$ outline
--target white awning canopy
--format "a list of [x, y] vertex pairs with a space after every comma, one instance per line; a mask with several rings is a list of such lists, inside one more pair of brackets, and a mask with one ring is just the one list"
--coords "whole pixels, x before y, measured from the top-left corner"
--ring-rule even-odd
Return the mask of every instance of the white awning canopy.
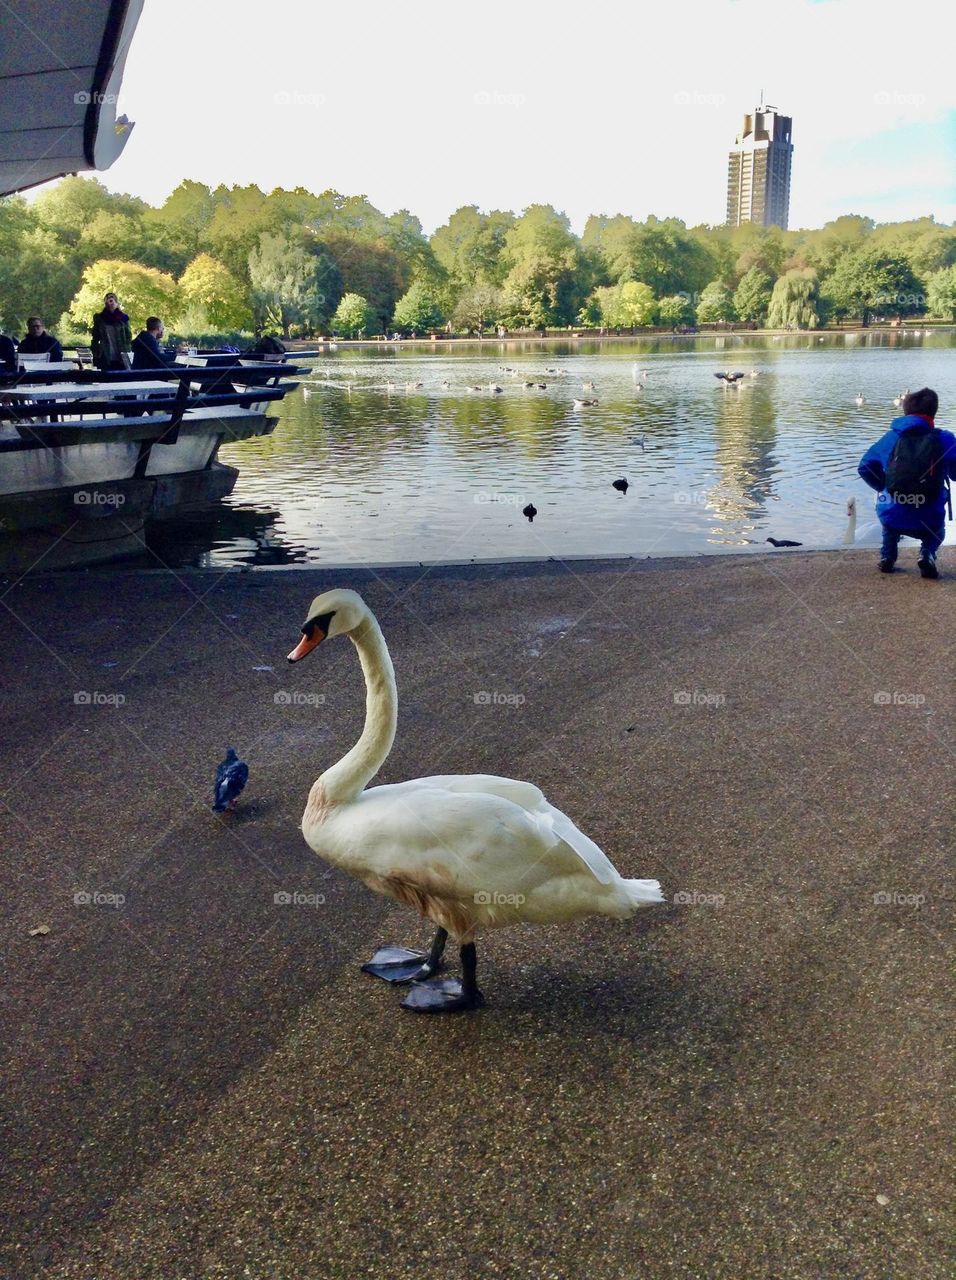
[[120, 156], [133, 125], [123, 117], [117, 119], [116, 106], [130, 42], [145, 0], [85, 0], [63, 5], [40, 0], [5, 0], [0, 7], [0, 195], [6, 195], [70, 173], [106, 169]]

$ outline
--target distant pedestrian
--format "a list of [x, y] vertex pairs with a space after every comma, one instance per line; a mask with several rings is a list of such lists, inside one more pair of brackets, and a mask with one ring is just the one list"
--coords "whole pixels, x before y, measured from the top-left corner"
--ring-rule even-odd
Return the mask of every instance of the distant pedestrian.
[[0, 332], [0, 372], [9, 373], [16, 373], [18, 369], [17, 345], [14, 339]]
[[270, 334], [261, 335], [248, 353], [270, 361], [279, 361], [284, 359], [287, 349], [277, 336]]
[[908, 537], [920, 541], [921, 547], [918, 565], [922, 578], [939, 578], [935, 555], [944, 539], [947, 509], [952, 520], [952, 505], [947, 481], [956, 480], [956, 435], [935, 426], [935, 418], [938, 408], [938, 393], [925, 387], [905, 396], [902, 403], [904, 415], [894, 420], [888, 432], [872, 445], [860, 461], [858, 472], [867, 484], [878, 491], [876, 510], [883, 532], [879, 569], [886, 574], [894, 571], [900, 537]]
[[94, 363], [103, 371], [130, 369], [131, 333], [128, 315], [120, 309], [116, 293], [110, 292], [104, 296], [104, 309], [93, 317], [91, 349]]
[[37, 316], [28, 318], [27, 327], [27, 334], [20, 342], [19, 350], [21, 354], [34, 355], [48, 354], [51, 362], [63, 362], [63, 352], [61, 344], [54, 336], [46, 332], [43, 320]]
[[169, 367], [172, 362], [167, 358], [160, 344], [165, 332], [163, 321], [155, 316], [147, 317], [145, 328], [133, 339], [132, 346], [133, 357], [132, 362], [133, 369], [149, 369]]

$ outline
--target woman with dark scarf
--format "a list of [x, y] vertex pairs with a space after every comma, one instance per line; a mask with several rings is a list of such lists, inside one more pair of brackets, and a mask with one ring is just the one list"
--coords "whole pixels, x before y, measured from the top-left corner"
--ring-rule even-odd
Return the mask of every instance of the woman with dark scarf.
[[94, 363], [101, 371], [130, 369], [131, 333], [128, 315], [120, 309], [116, 295], [111, 292], [104, 296], [104, 309], [93, 317], [91, 349]]

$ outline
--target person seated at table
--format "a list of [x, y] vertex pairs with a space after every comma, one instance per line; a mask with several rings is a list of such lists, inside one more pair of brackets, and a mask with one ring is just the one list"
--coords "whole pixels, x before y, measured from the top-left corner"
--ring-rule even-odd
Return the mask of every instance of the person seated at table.
[[50, 362], [63, 362], [63, 348], [57, 339], [46, 331], [43, 320], [39, 317], [29, 317], [27, 324], [27, 334], [20, 342], [19, 349], [20, 355], [39, 355], [48, 354]]
[[0, 332], [0, 372], [11, 373], [16, 373], [18, 369], [17, 345], [14, 339]]
[[247, 354], [258, 356], [265, 359], [274, 361], [284, 359], [287, 350], [284, 344], [273, 334], [261, 335]]
[[163, 322], [157, 316], [148, 316], [145, 329], [138, 334], [132, 343], [133, 357], [132, 366], [134, 370], [140, 369], [165, 368], [170, 366], [172, 362], [168, 359], [160, 345], [165, 329]]

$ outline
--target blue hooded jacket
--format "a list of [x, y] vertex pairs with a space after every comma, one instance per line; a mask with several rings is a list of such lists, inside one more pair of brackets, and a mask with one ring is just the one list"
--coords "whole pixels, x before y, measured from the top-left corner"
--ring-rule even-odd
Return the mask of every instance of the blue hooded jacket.
[[[925, 528], [937, 530], [944, 526], [947, 508], [947, 490], [945, 486], [937, 500], [921, 508], [909, 504], [897, 503], [884, 488], [886, 468], [893, 450], [901, 434], [913, 428], [926, 429], [927, 418], [917, 415], [906, 415], [893, 420], [889, 431], [867, 450], [858, 467], [858, 473], [869, 486], [878, 490], [876, 513], [883, 524], [900, 532], [918, 532]], [[951, 432], [937, 428], [946, 450], [943, 462], [946, 478], [951, 481], [956, 480], [956, 437]]]

